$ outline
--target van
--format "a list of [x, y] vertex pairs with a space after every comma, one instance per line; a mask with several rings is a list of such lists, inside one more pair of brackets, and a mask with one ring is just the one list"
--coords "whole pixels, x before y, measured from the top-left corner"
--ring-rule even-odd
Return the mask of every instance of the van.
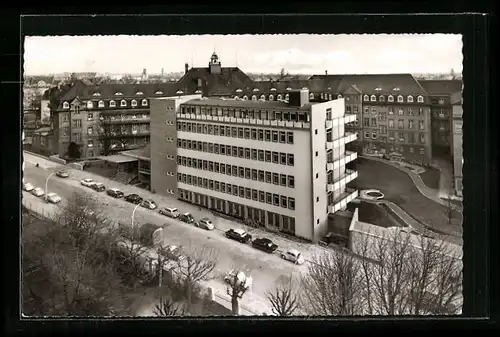
[[176, 218], [180, 216], [180, 214], [177, 208], [163, 207], [164, 208], [160, 208], [159, 212], [160, 214], [174, 218]]

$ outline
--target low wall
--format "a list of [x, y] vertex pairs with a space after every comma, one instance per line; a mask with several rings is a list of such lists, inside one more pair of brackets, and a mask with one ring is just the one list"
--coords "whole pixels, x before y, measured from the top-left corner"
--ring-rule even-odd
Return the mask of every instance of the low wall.
[[66, 165], [67, 161], [58, 157], [60, 156], [56, 155], [53, 155], [49, 157], [49, 159], [60, 164]]
[[76, 163], [76, 162], [74, 163], [70, 163], [66, 165], [70, 167], [71, 167], [71, 168], [83, 171], [84, 169], [84, 164], [80, 163]]

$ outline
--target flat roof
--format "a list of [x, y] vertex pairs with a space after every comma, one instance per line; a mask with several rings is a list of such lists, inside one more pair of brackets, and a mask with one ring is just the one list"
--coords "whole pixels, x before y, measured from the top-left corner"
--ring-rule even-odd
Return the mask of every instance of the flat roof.
[[227, 99], [206, 98], [208, 99], [195, 99], [187, 101], [182, 105], [196, 105], [201, 106], [208, 105], [212, 106], [229, 107], [236, 107], [260, 109], [271, 108], [292, 109], [296, 109], [300, 110], [309, 111], [311, 104], [307, 104], [301, 107], [290, 105], [289, 103], [280, 101], [262, 101]]
[[149, 144], [145, 146], [137, 149], [125, 151], [121, 152], [121, 155], [129, 156], [135, 158], [143, 160], [151, 160], [150, 155], [150, 146]]
[[138, 159], [127, 156], [117, 154], [119, 155], [103, 156], [97, 157], [100, 159], [105, 161], [119, 164], [120, 163], [125, 163], [138, 161], [136, 160]]

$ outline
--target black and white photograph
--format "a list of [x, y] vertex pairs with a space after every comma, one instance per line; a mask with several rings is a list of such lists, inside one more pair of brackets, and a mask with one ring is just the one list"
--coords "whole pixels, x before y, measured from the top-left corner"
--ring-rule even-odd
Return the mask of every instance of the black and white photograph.
[[21, 310], [23, 317], [125, 317], [322, 316], [326, 317], [462, 315], [463, 299], [463, 240], [462, 47], [462, 34], [298, 34], [250, 35], [159, 35], [25, 36], [23, 60], [22, 165]]

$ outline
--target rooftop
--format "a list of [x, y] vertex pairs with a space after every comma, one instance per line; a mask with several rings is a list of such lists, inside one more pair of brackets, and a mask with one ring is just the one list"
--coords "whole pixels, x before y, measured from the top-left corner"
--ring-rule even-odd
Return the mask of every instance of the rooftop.
[[456, 92], [462, 92], [462, 84], [463, 86], [462, 80], [420, 80], [419, 82], [426, 91], [430, 94], [450, 94]]
[[100, 159], [108, 162], [120, 164], [120, 163], [124, 163], [133, 162], [137, 161], [137, 159], [132, 157], [118, 154], [116, 155], [107, 156], [103, 156], [97, 157]]
[[152, 159], [151, 158], [150, 151], [151, 151], [150, 146], [149, 144], [145, 146], [137, 149], [125, 151], [121, 152], [121, 155], [127, 156], [139, 159], [148, 160]]
[[309, 111], [311, 104], [307, 104], [302, 107], [291, 106], [291, 105], [285, 102], [281, 101], [260, 101], [246, 100], [226, 99], [209, 98], [205, 99], [197, 99], [191, 100], [183, 104], [206, 106], [234, 107], [261, 109], [267, 108], [296, 109], [300, 110]]

